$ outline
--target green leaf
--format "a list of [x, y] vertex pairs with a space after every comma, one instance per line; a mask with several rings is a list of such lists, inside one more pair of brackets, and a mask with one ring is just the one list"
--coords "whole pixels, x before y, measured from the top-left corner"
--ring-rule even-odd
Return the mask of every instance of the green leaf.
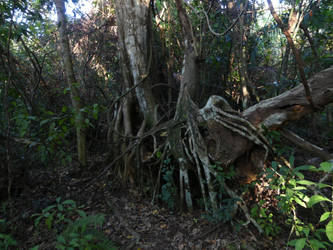
[[46, 218], [45, 223], [47, 225], [48, 229], [51, 229], [52, 228], [53, 216], [54, 214], [53, 213], [48, 217]]
[[298, 171], [303, 170], [316, 171], [317, 169], [315, 166], [311, 165], [301, 165], [303, 166], [296, 167], [295, 170]]
[[55, 205], [51, 205], [51, 206], [46, 207], [48, 208], [43, 209], [43, 213], [45, 213], [56, 207]]
[[82, 210], [77, 210], [78, 214], [82, 217], [87, 217], [86, 213]]
[[309, 208], [318, 203], [322, 201], [329, 201], [329, 202], [331, 201], [327, 198], [323, 196], [319, 195], [313, 195], [310, 199], [308, 203], [308, 208]]
[[295, 182], [302, 185], [315, 185], [315, 183], [311, 181], [305, 180], [300, 180], [298, 181]]
[[66, 200], [61, 204], [66, 205], [71, 205], [73, 207], [77, 206], [76, 205], [75, 201], [71, 200]]
[[295, 166], [294, 165], [294, 157], [292, 154], [289, 158], [289, 162], [291, 167]]
[[324, 221], [328, 219], [331, 213], [330, 212], [326, 212], [322, 214], [320, 218], [320, 222]]
[[58, 205], [58, 209], [59, 211], [63, 211], [64, 209], [62, 204], [60, 202]]
[[303, 231], [306, 236], [306, 238], [308, 238], [310, 231], [311, 230], [307, 227], [303, 229]]
[[61, 235], [60, 234], [57, 238], [57, 241], [61, 243], [65, 244], [66, 242], [65, 238]]
[[333, 220], [331, 220], [326, 226], [326, 234], [329, 240], [333, 243]]
[[42, 216], [40, 216], [36, 219], [35, 220], [34, 224], [36, 227], [40, 224], [40, 220], [42, 219]]
[[295, 250], [302, 250], [304, 247], [306, 243], [306, 238], [300, 238], [302, 239], [298, 239], [296, 242], [295, 246]]
[[293, 240], [289, 241], [287, 245], [291, 246], [295, 246], [295, 245], [297, 241], [298, 240]]
[[304, 179], [304, 175], [300, 172], [295, 172], [295, 174], [298, 178], [299, 176], [299, 179]]
[[312, 240], [309, 240], [311, 247], [311, 249], [317, 250], [317, 249], [319, 250], [320, 248], [327, 249], [323, 243], [322, 242], [315, 239], [310, 239]]
[[80, 247], [79, 240], [78, 238], [73, 238], [75, 239], [73, 239], [68, 243], [73, 247]]
[[329, 162], [324, 162], [320, 164], [320, 168], [317, 170], [323, 171], [327, 173], [328, 173], [332, 171], [333, 164]]
[[279, 162], [273, 161], [272, 160], [271, 166], [272, 164], [272, 168], [276, 170], [279, 164], [277, 163]]
[[307, 207], [305, 202], [296, 197], [295, 198], [296, 203], [300, 205], [305, 208]]
[[319, 183], [316, 185], [320, 188], [331, 188], [333, 187], [329, 185], [324, 183]]

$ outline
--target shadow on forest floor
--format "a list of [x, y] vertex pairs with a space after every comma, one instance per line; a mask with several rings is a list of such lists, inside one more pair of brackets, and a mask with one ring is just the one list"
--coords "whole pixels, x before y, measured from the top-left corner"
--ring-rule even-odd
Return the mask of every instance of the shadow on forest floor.
[[46, 227], [35, 227], [35, 219], [32, 215], [38, 213], [50, 205], [55, 204], [58, 197], [62, 200], [73, 200], [79, 205], [84, 205], [83, 209], [88, 215], [101, 213], [105, 215], [105, 222], [101, 229], [114, 244], [120, 249], [280, 249], [286, 245], [287, 235], [274, 239], [258, 234], [255, 228], [249, 225], [236, 230], [236, 226], [229, 223], [225, 224], [215, 224], [208, 221], [201, 216], [202, 211], [195, 211], [191, 213], [185, 213], [173, 212], [160, 206], [151, 204], [151, 200], [142, 196], [134, 188], [125, 188], [118, 184], [111, 183], [106, 176], [101, 180], [97, 180], [91, 185], [86, 185], [97, 175], [98, 169], [95, 176], [89, 169], [89, 175], [84, 173], [78, 178], [74, 178], [75, 174], [68, 173], [68, 169], [64, 168], [58, 172], [43, 170], [33, 170], [35, 174], [30, 177], [30, 183], [26, 184], [20, 196], [13, 198], [12, 203], [3, 203], [2, 210], [7, 221], [11, 221], [11, 228], [15, 229], [10, 233], [19, 244], [13, 249], [30, 249], [38, 244], [40, 249], [55, 249], [55, 235], [50, 234]]

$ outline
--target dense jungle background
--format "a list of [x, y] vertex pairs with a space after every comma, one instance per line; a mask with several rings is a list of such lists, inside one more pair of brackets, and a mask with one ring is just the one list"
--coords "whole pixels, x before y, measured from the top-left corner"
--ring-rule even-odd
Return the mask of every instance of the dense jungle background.
[[282, 0], [278, 1], [234, 0], [71, 0], [0, 0], [0, 245], [0, 249], [280, 249], [333, 249], [333, 4], [332, 0]]

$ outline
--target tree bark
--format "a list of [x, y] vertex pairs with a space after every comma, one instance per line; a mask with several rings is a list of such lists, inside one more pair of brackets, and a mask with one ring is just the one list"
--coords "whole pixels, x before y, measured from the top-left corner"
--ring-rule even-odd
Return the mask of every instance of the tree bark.
[[66, 74], [67, 82], [69, 86], [70, 90], [71, 99], [75, 114], [75, 122], [76, 128], [77, 144], [78, 160], [81, 166], [86, 166], [86, 140], [84, 118], [84, 114], [82, 111], [82, 102], [77, 85], [78, 84], [76, 80], [75, 75], [73, 68], [72, 57], [69, 43], [69, 39], [67, 33], [67, 19], [65, 13], [65, 5], [63, 0], [54, 0], [56, 7], [59, 26], [60, 40], [61, 44], [63, 61]]
[[123, 63], [130, 77], [124, 80], [131, 82], [124, 84], [129, 87], [136, 86], [135, 91], [140, 109], [149, 126], [156, 123], [155, 110], [155, 100], [151, 88], [152, 84], [150, 75], [152, 67], [152, 61], [151, 32], [151, 21], [150, 0], [135, 1], [131, 0], [114, 0], [117, 16], [119, 43], [122, 53]]
[[[182, 38], [184, 49], [184, 58], [179, 92], [175, 115], [172, 121], [155, 131], [151, 130], [148, 134], [153, 134], [157, 131], [167, 130], [167, 142], [166, 147], [171, 158], [178, 162], [179, 170], [179, 181], [181, 202], [186, 202], [186, 206], [191, 209], [192, 205], [190, 185], [191, 181], [189, 171], [195, 171], [200, 183], [201, 190], [206, 209], [217, 210], [219, 201], [214, 184], [219, 173], [213, 166], [217, 165], [227, 168], [233, 163], [238, 174], [245, 176], [239, 183], [247, 183], [256, 178], [256, 174], [263, 168], [269, 152], [271, 152], [270, 146], [266, 139], [261, 133], [262, 125], [269, 129], [276, 129], [282, 126], [287, 122], [298, 119], [307, 114], [315, 111], [313, 105], [309, 104], [302, 84], [276, 97], [261, 102], [247, 109], [241, 113], [236, 112], [221, 96], [211, 96], [205, 106], [201, 109], [194, 103], [198, 82], [198, 56], [196, 40], [192, 29], [191, 22], [185, 10], [183, 0], [175, 0], [179, 20], [182, 30]], [[140, 103], [140, 97], [145, 97], [147, 82], [141, 84], [141, 75], [134, 72], [140, 72], [144, 75], [150, 68], [147, 54], [143, 53], [147, 43], [140, 35], [146, 31], [147, 26], [143, 19], [135, 16], [141, 13], [140, 17], [144, 16], [148, 7], [147, 2], [125, 0], [125, 1], [116, 0], [118, 18], [119, 32], [125, 63], [128, 74], [128, 81], [133, 80], [132, 87], [141, 88], [143, 95], [135, 93]], [[320, 108], [333, 100], [333, 67], [316, 75], [308, 81], [315, 106]], [[229, 190], [228, 194], [233, 198], [235, 197], [225, 183], [221, 183], [224, 190]], [[154, 109], [154, 103], [150, 102], [151, 109]], [[126, 116], [123, 112], [123, 119], [127, 120]], [[138, 133], [138, 138], [142, 135]], [[140, 161], [139, 157], [136, 161]]]
[[[245, 110], [241, 115], [258, 128], [265, 127], [268, 129], [277, 129], [289, 122], [297, 120], [306, 115], [315, 111], [312, 106], [308, 102], [302, 85], [298, 85], [292, 89], [283, 93], [280, 95], [273, 98], [267, 99]], [[318, 107], [323, 107], [333, 101], [333, 66], [318, 73], [309, 79], [308, 83], [310, 88], [314, 104]]]

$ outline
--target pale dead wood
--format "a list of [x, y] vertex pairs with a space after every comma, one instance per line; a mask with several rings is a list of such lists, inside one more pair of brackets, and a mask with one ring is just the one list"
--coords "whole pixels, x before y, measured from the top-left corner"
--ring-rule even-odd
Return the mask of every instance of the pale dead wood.
[[331, 155], [322, 148], [319, 147], [311, 143], [300, 137], [296, 134], [291, 131], [286, 129], [281, 129], [283, 130], [280, 130], [281, 135], [299, 147], [311, 153], [312, 153], [320, 158], [325, 161], [332, 159], [333, 159], [333, 156]]
[[[292, 89], [283, 93], [280, 95], [263, 101], [245, 110], [242, 114], [242, 116], [258, 128], [265, 127], [268, 129], [278, 129], [288, 122], [297, 120], [306, 115], [315, 111], [306, 98], [304, 91], [303, 85], [298, 85]], [[318, 73], [308, 80], [311, 91], [311, 96], [316, 107], [323, 107], [333, 101], [333, 66]]]

